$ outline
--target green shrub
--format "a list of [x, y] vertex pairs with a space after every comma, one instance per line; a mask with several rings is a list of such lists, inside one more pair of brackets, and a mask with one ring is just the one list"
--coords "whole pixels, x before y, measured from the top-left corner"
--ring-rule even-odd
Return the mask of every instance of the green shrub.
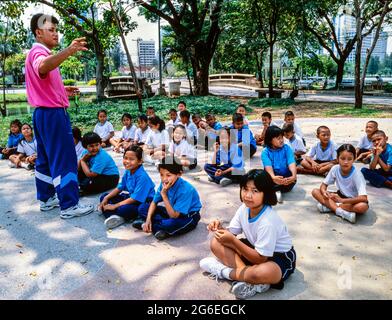
[[89, 86], [95, 86], [96, 84], [96, 79], [94, 79], [90, 80], [87, 84]]
[[67, 86], [75, 86], [76, 84], [76, 80], [72, 79], [67, 79], [63, 80], [64, 85]]
[[387, 93], [392, 93], [392, 83], [386, 83], [384, 86], [384, 91]]

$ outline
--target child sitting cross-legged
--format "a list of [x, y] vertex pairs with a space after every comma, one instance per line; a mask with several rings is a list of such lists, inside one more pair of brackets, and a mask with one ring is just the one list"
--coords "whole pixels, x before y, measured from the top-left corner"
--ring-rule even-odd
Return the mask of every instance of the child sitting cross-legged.
[[287, 123], [286, 122], [283, 126], [282, 130], [285, 138], [285, 143], [286, 143], [291, 146], [291, 147], [294, 152], [296, 163], [299, 166], [302, 160], [302, 155], [306, 154], [306, 148], [303, 142], [302, 138], [295, 134], [293, 124]]
[[[337, 149], [338, 165], [333, 166], [319, 189], [315, 189], [312, 191], [312, 195], [319, 203], [317, 204], [318, 210], [322, 213], [334, 212], [338, 216], [352, 223], [356, 223], [356, 214], [363, 214], [369, 209], [366, 188], [366, 182], [360, 171], [353, 166], [356, 156], [356, 150], [351, 144], [344, 144]], [[328, 186], [333, 184], [335, 183], [338, 189], [336, 193], [327, 191]]]
[[17, 147], [19, 143], [23, 138], [23, 134], [21, 133], [22, 123], [17, 119], [11, 121], [10, 126], [10, 130], [7, 144], [5, 148], [0, 147], [0, 159], [9, 159], [10, 156], [17, 153]]
[[[182, 165], [178, 159], [171, 157], [165, 157], [158, 166], [158, 170], [160, 174], [161, 182], [151, 204], [143, 204], [138, 208], [139, 218], [133, 223], [133, 227], [140, 229], [147, 233], [153, 233], [158, 240], [162, 240], [172, 236], [184, 234], [194, 229], [197, 225], [200, 218], [200, 211], [202, 207], [198, 193], [194, 186], [181, 178], [182, 172]], [[157, 205], [163, 201], [163, 206]]]
[[244, 158], [250, 158], [255, 154], [257, 150], [256, 141], [251, 130], [249, 129], [248, 125], [245, 124], [243, 115], [239, 113], [235, 113], [232, 118], [232, 124], [231, 129], [235, 129], [237, 132], [237, 138], [238, 146], [241, 148]]
[[103, 109], [99, 110], [97, 114], [98, 122], [95, 126], [93, 132], [97, 134], [101, 137], [101, 146], [105, 148], [111, 146], [110, 141], [111, 139], [114, 135], [114, 129], [112, 124], [108, 121], [107, 120], [107, 111]]
[[106, 219], [104, 223], [108, 229], [112, 229], [121, 225], [127, 221], [134, 221], [138, 215], [138, 209], [141, 204], [150, 203], [154, 197], [155, 191], [154, 189], [155, 185], [143, 167], [143, 149], [139, 146], [133, 146], [125, 150], [123, 157], [123, 164], [126, 171], [121, 181], [115, 189], [109, 193], [101, 194], [99, 207]]
[[78, 164], [78, 177], [80, 190], [83, 195], [100, 193], [116, 187], [119, 180], [119, 171], [113, 159], [101, 146], [101, 139], [99, 135], [90, 131], [84, 135], [82, 139], [82, 144], [86, 151], [84, 151], [81, 159]]
[[[238, 209], [228, 228], [223, 228], [219, 220], [212, 221], [207, 228], [214, 235], [210, 244], [211, 251], [216, 256], [200, 260], [200, 268], [218, 279], [225, 279], [233, 281], [231, 292], [239, 299], [245, 299], [266, 291], [270, 288], [283, 289], [285, 280], [294, 272], [296, 265], [296, 253], [293, 246], [291, 237], [285, 224], [272, 207], [277, 203], [276, 195], [274, 189], [274, 184], [270, 176], [265, 170], [255, 169], [244, 175], [240, 183], [240, 198], [243, 203]], [[237, 236], [243, 233], [245, 237], [240, 240]]]
[[132, 116], [128, 113], [124, 113], [122, 116], [121, 120], [123, 125], [123, 127], [121, 131], [121, 137], [119, 138], [114, 138], [110, 139], [110, 143], [111, 143], [115, 152], [121, 152], [123, 151], [132, 145], [134, 141], [136, 132], [136, 126], [132, 124]]
[[24, 123], [21, 129], [23, 135], [23, 139], [19, 143], [17, 147], [17, 153], [10, 156], [9, 159], [10, 160], [9, 165], [12, 168], [19, 168], [21, 167], [27, 169], [25, 170], [30, 170], [34, 169], [37, 156], [37, 143], [35, 137], [34, 139], [33, 130], [30, 124]]
[[169, 146], [168, 153], [172, 156], [174, 156], [179, 159], [181, 163], [184, 168], [189, 168], [187, 169], [191, 170], [197, 167], [197, 156], [195, 147], [187, 141], [187, 135], [185, 127], [182, 125], [175, 125], [173, 133], [172, 141]]
[[367, 121], [365, 129], [366, 135], [362, 136], [357, 146], [356, 151], [357, 161], [360, 161], [364, 163], [369, 164], [372, 153], [373, 144], [372, 141], [372, 136], [378, 129], [378, 123], [375, 121]]

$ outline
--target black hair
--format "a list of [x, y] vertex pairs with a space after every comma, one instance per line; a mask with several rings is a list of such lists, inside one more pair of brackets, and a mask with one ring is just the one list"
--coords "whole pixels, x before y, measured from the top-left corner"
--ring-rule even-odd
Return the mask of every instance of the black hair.
[[356, 157], [356, 150], [354, 146], [350, 144], [342, 144], [337, 150], [337, 156], [339, 159], [340, 154], [345, 151], [346, 151], [353, 154], [354, 160]]
[[[185, 139], [187, 136], [187, 134], [185, 126], [181, 124], [174, 126], [173, 130], [173, 134], [176, 129], [181, 128], [183, 131], [185, 135]], [[174, 140], [174, 134], [173, 136], [173, 142]]]
[[237, 110], [241, 107], [245, 109], [246, 111], [246, 106], [243, 104], [239, 104], [236, 109]]
[[169, 110], [169, 114], [173, 112], [177, 113], [177, 110], [173, 108], [172, 108]]
[[188, 110], [184, 110], [180, 112], [180, 118], [184, 117], [188, 119], [189, 120], [191, 115], [189, 111]]
[[170, 156], [166, 156], [166, 157], [162, 159], [158, 166], [158, 171], [162, 170], [160, 169], [165, 169], [169, 171], [170, 173], [175, 174], [181, 174], [183, 171], [183, 167], [182, 167], [180, 159], [179, 159], [176, 157]]
[[323, 125], [318, 127], [316, 132], [317, 134], [318, 136], [322, 130], [326, 130], [330, 131], [330, 129], [326, 126]]
[[[26, 125], [31, 129], [32, 133], [32, 137], [34, 137], [33, 127], [28, 123], [23, 123], [21, 126], [21, 128]], [[22, 140], [26, 140], [24, 136], [22, 139]]]
[[294, 132], [294, 125], [291, 123], [285, 123], [282, 128], [283, 133], [289, 133]]
[[121, 121], [125, 120], [123, 119], [126, 118], [127, 118], [132, 121], [132, 116], [128, 113], [124, 113], [122, 116]]
[[165, 128], [165, 122], [157, 116], [153, 116], [148, 119], [150, 122], [150, 124], [155, 125], [159, 125], [159, 128], [158, 129], [160, 132], [164, 130]]
[[272, 118], [272, 114], [271, 113], [267, 111], [267, 112], [262, 113], [262, 117], [266, 117], [270, 119]]
[[366, 123], [373, 123], [376, 127], [377, 129], [378, 127], [378, 122], [374, 121], [375, 120], [371, 120]]
[[201, 118], [200, 114], [194, 114], [193, 113], [192, 118], [197, 118], [201, 119]]
[[52, 23], [56, 25], [60, 24], [59, 23], [58, 19], [55, 17], [54, 16], [41, 13], [38, 13], [33, 16], [30, 22], [30, 28], [35, 38], [37, 29], [40, 29], [47, 21]]
[[[240, 190], [244, 189], [249, 181], [253, 181], [257, 190], [264, 193], [263, 204], [273, 206], [277, 204], [277, 199], [276, 194], [274, 190], [274, 183], [269, 173], [262, 169], [253, 169], [244, 175], [243, 175], [240, 181]], [[242, 202], [243, 200], [241, 195], [241, 191], [240, 192], [240, 198]]]
[[148, 117], [144, 114], [140, 115], [139, 114], [138, 119], [139, 121], [146, 122], [147, 124], [148, 120]]
[[234, 123], [244, 121], [244, 118], [242, 114], [238, 113], [234, 113], [232, 117], [233, 124]]
[[372, 137], [376, 135], [381, 135], [385, 137], [386, 137], [386, 135], [384, 131], [382, 130], [379, 130], [375, 131], [372, 135]]
[[286, 112], [285, 113], [285, 117], [291, 116], [295, 116], [293, 112], [294, 111], [288, 111]]
[[73, 139], [74, 137], [78, 142], [82, 140], [82, 135], [81, 130], [77, 127], [73, 127], [72, 130]]
[[155, 113], [155, 111], [154, 107], [150, 106], [149, 106], [145, 109], [148, 110], [153, 110]]
[[82, 146], [86, 149], [88, 145], [97, 143], [101, 143], [101, 137], [97, 134], [93, 132], [89, 132], [84, 135], [83, 134], [82, 142]]
[[185, 101], [182, 100], [178, 102], [177, 106], [178, 108], [178, 105], [182, 104], [186, 107], [187, 106]]
[[126, 153], [129, 152], [133, 152], [135, 153], [138, 160], [142, 160], [143, 156], [143, 150], [140, 146], [134, 145], [129, 147], [124, 151], [123, 157], [125, 157]]
[[206, 119], [213, 118], [215, 119], [215, 115], [210, 113], [209, 112], [206, 116]]
[[97, 117], [99, 117], [99, 114], [102, 113], [104, 113], [107, 117], [107, 111], [104, 109], [100, 109], [97, 113]]
[[[22, 124], [21, 121], [18, 119], [14, 119], [16, 120], [12, 120], [10, 124], [10, 127], [14, 125], [18, 126], [20, 133], [21, 131]], [[11, 135], [12, 134], [11, 129], [9, 134]]]
[[267, 128], [264, 141], [265, 145], [271, 148], [272, 148], [272, 140], [277, 137], [282, 136], [283, 136], [283, 132], [282, 129], [276, 126], [271, 126]]

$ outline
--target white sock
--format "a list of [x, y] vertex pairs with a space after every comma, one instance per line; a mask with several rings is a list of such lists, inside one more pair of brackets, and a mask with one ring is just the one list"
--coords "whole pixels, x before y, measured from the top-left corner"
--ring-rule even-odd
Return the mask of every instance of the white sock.
[[227, 267], [225, 268], [221, 271], [221, 273], [224, 278], [228, 280], [233, 280], [230, 278], [230, 274], [233, 269], [234, 268]]

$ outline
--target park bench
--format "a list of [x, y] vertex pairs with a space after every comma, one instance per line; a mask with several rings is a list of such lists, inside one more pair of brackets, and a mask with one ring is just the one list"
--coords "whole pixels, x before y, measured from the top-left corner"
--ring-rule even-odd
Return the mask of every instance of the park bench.
[[282, 98], [282, 94], [286, 91], [283, 89], [273, 89], [272, 95], [269, 94], [269, 89], [267, 88], [255, 88], [254, 91], [258, 93], [258, 98], [266, 98], [267, 94], [269, 95], [269, 98]]
[[256, 87], [260, 87], [260, 83], [253, 74], [213, 74], [209, 76], [209, 86], [225, 86], [241, 88], [249, 89], [251, 90]]
[[[137, 97], [135, 85], [132, 77], [128, 76], [117, 76], [115, 77], [110, 77], [109, 80], [108, 85], [105, 91], [108, 99], [132, 99]], [[152, 96], [152, 90], [151, 85], [148, 85], [146, 79], [138, 79], [139, 86], [142, 90], [144, 95], [148, 96]]]

